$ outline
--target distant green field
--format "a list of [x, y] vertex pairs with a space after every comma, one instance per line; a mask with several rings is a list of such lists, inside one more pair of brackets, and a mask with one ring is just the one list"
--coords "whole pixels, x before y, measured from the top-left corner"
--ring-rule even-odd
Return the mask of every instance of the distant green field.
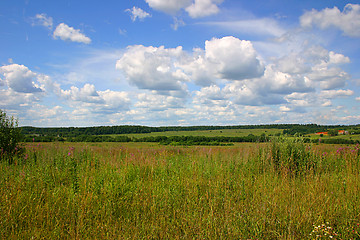
[[345, 135], [331, 136], [327, 136], [325, 135], [321, 137], [319, 135], [313, 134], [309, 134], [311, 135], [307, 135], [312, 138], [330, 139], [345, 139], [356, 140], [360, 140], [360, 136], [359, 134], [351, 135]]
[[240, 137], [247, 136], [250, 134], [254, 134], [252, 135], [258, 136], [264, 133], [264, 134], [269, 135], [274, 135], [278, 133], [282, 133], [283, 129], [225, 129], [221, 130], [217, 130], [195, 131], [177, 131], [155, 132], [148, 133], [132, 134], [128, 134], [110, 135], [113, 136], [117, 136], [121, 135], [131, 137], [138, 138], [154, 136], [196, 136], [215, 137], [219, 136], [228, 137]]
[[[175, 136], [194, 136], [217, 137], [219, 136], [224, 137], [242, 137], [247, 136], [250, 134], [257, 136], [264, 134], [268, 136], [273, 136], [276, 134], [282, 134], [283, 130], [281, 129], [224, 129], [222, 130], [216, 130], [194, 131], [175, 131], [155, 132], [147, 133], [131, 134], [127, 134], [109, 135], [114, 137], [117, 136], [127, 136], [133, 138], [137, 138], [163, 136], [168, 136], [166, 137]], [[326, 135], [321, 137], [315, 134], [308, 134], [304, 136], [313, 139], [319, 139], [317, 138], [326, 139], [343, 139], [360, 140], [360, 134], [352, 135], [326, 136]]]

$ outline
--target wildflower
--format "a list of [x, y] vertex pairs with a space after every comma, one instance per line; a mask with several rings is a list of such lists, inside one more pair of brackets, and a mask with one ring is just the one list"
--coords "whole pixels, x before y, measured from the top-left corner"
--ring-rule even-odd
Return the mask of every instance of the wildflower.
[[71, 152], [68, 152], [68, 156], [71, 156]]
[[326, 156], [327, 154], [327, 152], [323, 152], [322, 156]]

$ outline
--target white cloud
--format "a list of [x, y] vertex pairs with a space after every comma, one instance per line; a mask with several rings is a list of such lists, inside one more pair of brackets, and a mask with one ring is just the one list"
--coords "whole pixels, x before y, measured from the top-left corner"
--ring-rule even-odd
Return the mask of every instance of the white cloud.
[[[220, 105], [225, 106], [229, 104], [257, 106], [264, 105], [275, 105], [287, 103], [286, 109], [296, 112], [305, 112], [307, 107], [329, 106], [332, 104], [330, 100], [337, 97], [350, 95], [352, 91], [344, 90], [335, 90], [336, 88], [343, 87], [349, 78], [348, 74], [340, 69], [338, 65], [350, 62], [349, 58], [343, 55], [325, 49], [321, 47], [306, 47], [306, 49], [297, 53], [292, 53], [287, 56], [277, 59], [273, 59], [265, 68], [264, 74], [257, 77], [249, 78], [243, 78], [242, 81], [233, 81], [221, 82], [226, 85], [222, 89], [216, 85], [216, 78], [221, 78], [226, 79], [223, 71], [219, 60], [217, 60], [217, 64], [211, 65], [210, 57], [215, 51], [208, 51], [208, 47], [204, 51], [200, 49], [194, 50], [194, 55], [197, 56], [193, 61], [186, 60], [191, 63], [182, 66], [188, 73], [192, 72], [191, 77], [196, 83], [196, 77], [203, 77], [202, 83], [211, 87], [205, 87], [195, 93], [194, 102], [207, 105]], [[226, 68], [232, 65], [227, 63], [239, 64], [240, 60], [231, 60], [231, 54], [228, 53], [229, 61], [224, 61]], [[326, 89], [320, 94], [316, 94], [322, 89]], [[222, 53], [226, 54], [228, 52], [223, 49]], [[208, 75], [201, 75], [202, 71]], [[220, 54], [219, 59], [223, 59]], [[242, 69], [238, 67], [235, 69]]]
[[224, 1], [222, 0], [145, 0], [151, 8], [164, 12], [168, 14], [174, 15], [183, 9], [188, 13], [190, 17], [195, 18], [203, 17], [213, 15], [218, 13], [219, 11], [218, 5]]
[[262, 76], [264, 72], [264, 67], [261, 61], [258, 59], [257, 54], [250, 41], [243, 41], [234, 37], [225, 37], [220, 39], [214, 39], [205, 42], [205, 50], [198, 49], [194, 49], [192, 56], [182, 50], [182, 47], [172, 48], [167, 49], [162, 46], [161, 47], [130, 46], [127, 50], [117, 62], [116, 68], [122, 71], [130, 84], [134, 85], [141, 89], [161, 91], [186, 91], [185, 82], [192, 81], [202, 86], [208, 86], [216, 82], [217, 79], [230, 80], [240, 80], [249, 79]]
[[32, 18], [32, 26], [39, 25], [43, 26], [51, 30], [53, 27], [53, 19], [52, 17], [48, 17], [45, 13], [40, 13], [42, 14], [36, 14], [35, 17]]
[[28, 93], [42, 92], [42, 89], [37, 86], [36, 87], [37, 74], [28, 69], [26, 66], [22, 65], [14, 64], [10, 64], [12, 65], [7, 65], [0, 67], [0, 73], [4, 75], [4, 79], [8, 87], [15, 91], [15, 92]]
[[261, 19], [253, 19], [245, 20], [231, 21], [209, 22], [204, 22], [200, 24], [218, 27], [229, 30], [232, 32], [245, 34], [248, 35], [280, 37], [286, 33], [286, 30], [279, 26], [278, 22], [273, 19], [267, 18], [263, 18]]
[[94, 85], [90, 84], [86, 84], [80, 89], [74, 86], [71, 86], [70, 90], [61, 90], [61, 95], [66, 98], [73, 101], [78, 101], [90, 103], [102, 103], [103, 101], [98, 94], [96, 90]]
[[212, 86], [202, 88], [201, 91], [196, 91], [195, 93], [197, 97], [210, 99], [211, 100], [224, 100], [225, 98], [225, 97], [219, 86], [215, 85], [210, 85]]
[[81, 89], [73, 86], [68, 90], [61, 90], [60, 96], [70, 101], [70, 103], [78, 112], [82, 112], [86, 109], [91, 112], [98, 113], [112, 113], [125, 110], [129, 108], [131, 101], [127, 92], [120, 92], [108, 90], [102, 91], [97, 91], [94, 85], [86, 83]]
[[343, 56], [345, 55], [335, 53], [332, 51], [330, 51], [329, 54], [329, 63], [332, 64], [337, 64], [350, 63], [350, 61], [349, 57]]
[[280, 105], [279, 110], [283, 112], [288, 112], [292, 110], [288, 107], [284, 106], [281, 106]]
[[33, 117], [36, 116], [36, 120], [41, 122], [45, 121], [51, 124], [52, 119], [50, 118], [55, 118], [59, 116], [63, 116], [65, 112], [61, 106], [55, 106], [52, 108], [48, 108], [42, 105], [38, 104], [37, 104], [27, 111], [27, 114]]
[[360, 4], [352, 4], [348, 3], [344, 8], [342, 12], [336, 7], [332, 8], [327, 8], [320, 11], [315, 10], [309, 11], [304, 14], [300, 17], [300, 22], [301, 26], [305, 28], [309, 28], [313, 26], [317, 26], [321, 29], [326, 29], [332, 27], [340, 29], [346, 35], [352, 37], [360, 37]]
[[284, 103], [286, 102], [283, 97], [283, 95], [277, 94], [266, 90], [266, 85], [262, 86], [261, 79], [257, 79], [253, 81], [246, 80], [242, 82], [234, 82], [226, 85], [223, 90], [226, 95], [230, 98], [234, 104], [243, 105], [257, 106], [264, 105], [274, 105]]
[[32, 93], [22, 93], [14, 91], [11, 89], [0, 89], [0, 108], [3, 109], [19, 109], [23, 107], [31, 107], [31, 105], [35, 102], [39, 102], [41, 97], [37, 95]]
[[310, 92], [315, 90], [311, 85], [311, 82], [307, 78], [300, 74], [292, 74], [287, 72], [283, 72], [276, 69], [277, 65], [269, 64], [266, 68], [265, 73], [263, 78], [258, 80], [259, 84], [255, 85], [263, 92], [267, 92], [281, 94], [288, 94], [294, 92]]
[[230, 36], [228, 37], [224, 37], [220, 39], [214, 38], [210, 41], [205, 41], [205, 56], [207, 61], [216, 68], [217, 74], [219, 78], [231, 80], [239, 80], [253, 78], [262, 76], [264, 72], [264, 66], [257, 57], [257, 54], [250, 41], [241, 40], [234, 37]]
[[62, 40], [66, 41], [68, 40], [74, 42], [78, 42], [87, 44], [91, 43], [91, 39], [80, 32], [80, 30], [70, 27], [64, 23], [60, 23], [56, 28], [53, 34], [53, 36], [55, 39], [59, 38]]
[[297, 107], [309, 107], [316, 106], [320, 103], [318, 102], [319, 98], [315, 95], [317, 94], [309, 93], [297, 93], [295, 92], [285, 96], [285, 98], [292, 106]]
[[99, 96], [103, 99], [105, 103], [104, 105], [98, 105], [99, 111], [105, 111], [111, 113], [127, 110], [128, 110], [131, 104], [131, 101], [129, 97], [129, 93], [127, 92], [122, 92], [116, 91], [107, 90], [103, 91], [98, 91]]
[[188, 13], [190, 17], [195, 18], [208, 16], [216, 14], [220, 11], [217, 5], [222, 3], [224, 1], [222, 0], [195, 0], [192, 4], [185, 9]]
[[140, 8], [134, 6], [132, 9], [128, 9], [124, 10], [131, 13], [131, 18], [134, 23], [137, 20], [135, 19], [143, 20], [147, 17], [151, 17], [151, 15], [145, 11]]
[[168, 14], [176, 14], [179, 10], [188, 6], [192, 3], [192, 0], [145, 0], [149, 5], [150, 7], [160, 11], [164, 12]]
[[339, 65], [351, 62], [349, 58], [341, 54], [326, 50], [325, 48], [318, 46], [311, 46], [297, 53], [292, 53], [274, 61], [274, 66], [280, 71], [298, 79], [297, 81], [303, 81], [307, 87], [318, 88], [329, 90], [344, 87], [346, 81], [350, 78], [349, 74], [341, 69]]
[[194, 49], [194, 57], [184, 60], [180, 65], [187, 73], [191, 74], [192, 79], [198, 84], [203, 86], [210, 85], [215, 82], [216, 79], [237, 80], [241, 80], [254, 78], [262, 76], [264, 72], [264, 65], [258, 58], [257, 54], [250, 41], [241, 40], [232, 36], [228, 36], [220, 39], [214, 38], [211, 40], [205, 42], [205, 51], [198, 49]]
[[194, 49], [194, 52], [192, 57], [188, 57], [183, 59], [179, 64], [178, 62], [180, 68], [184, 69], [185, 72], [189, 74], [191, 78], [197, 85], [204, 86], [208, 86], [215, 83], [216, 81], [215, 70], [212, 65], [208, 62], [205, 56], [205, 51], [201, 49]]
[[321, 91], [320, 96], [324, 98], [333, 99], [339, 97], [346, 97], [351, 96], [355, 93], [353, 91], [348, 89], [349, 90], [338, 89], [340, 90], [327, 90]]
[[182, 99], [171, 96], [156, 95], [152, 94], [152, 95], [144, 93], [140, 93], [142, 94], [138, 94], [138, 102], [133, 105], [137, 108], [143, 108], [147, 109], [151, 111], [162, 111], [173, 108], [180, 108], [184, 107], [184, 99]]
[[125, 75], [130, 84], [134, 85], [141, 89], [155, 90], [160, 91], [167, 91], [176, 90], [181, 91], [183, 90], [184, 82], [189, 80], [187, 76], [180, 68], [176, 67], [175, 62], [182, 57], [183, 53], [182, 47], [172, 48], [167, 49], [162, 46], [160, 47], [147, 47], [140, 45], [135, 46], [130, 46], [120, 59], [116, 62], [116, 68], [122, 71]]

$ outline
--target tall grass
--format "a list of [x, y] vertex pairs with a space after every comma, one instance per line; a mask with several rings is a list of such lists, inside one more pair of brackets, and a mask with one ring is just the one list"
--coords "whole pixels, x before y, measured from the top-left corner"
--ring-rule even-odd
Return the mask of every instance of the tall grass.
[[359, 146], [350, 147], [331, 145], [306, 145], [301, 142], [278, 141], [265, 144], [241, 144], [231, 147], [174, 147], [122, 144], [41, 144], [28, 144], [25, 157], [15, 159], [15, 164], [0, 163], [0, 239], [6, 239], [277, 239], [314, 239], [328, 231], [336, 239], [359, 239], [360, 205]]

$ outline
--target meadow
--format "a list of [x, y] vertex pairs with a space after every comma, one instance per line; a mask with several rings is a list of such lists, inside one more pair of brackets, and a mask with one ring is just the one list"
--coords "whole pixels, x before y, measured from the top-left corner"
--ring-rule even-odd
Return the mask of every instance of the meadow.
[[114, 136], [126, 136], [136, 138], [163, 136], [171, 137], [169, 136], [193, 136], [216, 137], [242, 137], [247, 136], [250, 134], [254, 135], [259, 136], [262, 134], [270, 135], [281, 134], [283, 130], [279, 129], [222, 129], [220, 130], [208, 130], [186, 131], [173, 131], [159, 132], [143, 133], [121, 134], [111, 135]]
[[0, 239], [7, 239], [330, 239], [360, 239], [360, 151], [358, 145], [305, 144], [299, 139], [279, 139], [268, 143], [236, 143], [232, 146], [223, 147], [205, 146], [164, 146], [152, 143], [27, 143], [25, 154], [14, 159], [14, 163], [0, 162]]

